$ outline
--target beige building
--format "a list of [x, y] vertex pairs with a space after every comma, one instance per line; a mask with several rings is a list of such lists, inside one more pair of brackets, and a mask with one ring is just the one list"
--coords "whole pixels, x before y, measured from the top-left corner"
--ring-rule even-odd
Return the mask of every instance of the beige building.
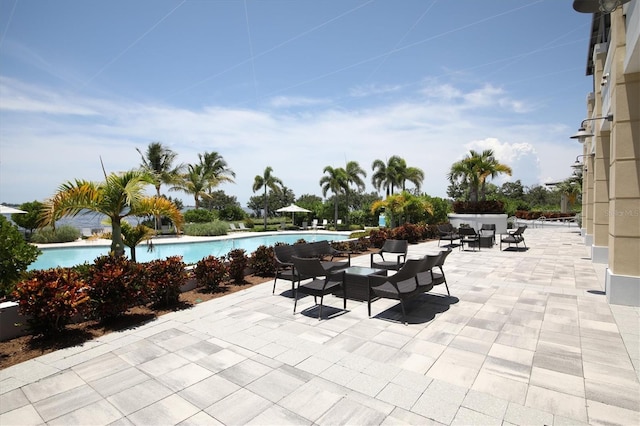
[[636, 306], [640, 306], [640, 4], [638, 0], [575, 0], [573, 6], [578, 12], [593, 13], [586, 74], [593, 77], [593, 92], [587, 95], [586, 117], [578, 133], [572, 137], [582, 143], [583, 183], [582, 209], [583, 213], [582, 232], [586, 244], [591, 248], [592, 262], [606, 264], [606, 296], [609, 303]]

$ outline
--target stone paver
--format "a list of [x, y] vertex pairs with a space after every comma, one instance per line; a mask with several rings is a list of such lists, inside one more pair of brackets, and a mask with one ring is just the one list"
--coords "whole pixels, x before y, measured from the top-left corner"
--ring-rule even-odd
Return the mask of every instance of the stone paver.
[[[348, 301], [348, 312], [340, 311], [342, 300], [328, 296], [325, 301], [333, 318], [317, 321], [311, 296], [300, 298], [298, 312], [293, 314], [289, 288], [283, 286], [271, 295], [272, 281], [202, 304], [189, 310], [171, 313], [140, 327], [104, 336], [80, 347], [65, 349], [0, 371], [0, 425], [53, 424], [165, 424], [184, 425], [207, 424], [431, 424], [460, 425], [473, 424], [520, 425], [640, 424], [640, 309], [607, 304], [603, 291], [604, 271], [590, 261], [588, 250], [575, 228], [559, 227], [526, 230], [527, 251], [501, 251], [496, 247], [475, 252], [454, 250], [444, 265], [451, 296], [442, 285], [408, 304], [409, 325], [402, 325], [398, 303], [388, 300], [374, 300], [370, 319], [364, 302]], [[437, 241], [410, 246], [409, 255], [418, 256], [438, 251]], [[368, 266], [368, 256], [352, 257], [352, 264]]]

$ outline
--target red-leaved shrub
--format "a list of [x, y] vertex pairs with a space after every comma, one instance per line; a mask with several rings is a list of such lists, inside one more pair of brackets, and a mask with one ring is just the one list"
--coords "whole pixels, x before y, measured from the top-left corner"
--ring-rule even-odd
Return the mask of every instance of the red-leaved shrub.
[[96, 258], [88, 273], [89, 294], [91, 298], [91, 309], [93, 317], [103, 320], [108, 320], [124, 314], [131, 307], [146, 303], [146, 276], [144, 267], [122, 256], [113, 256], [107, 255]]
[[173, 256], [165, 259], [160, 259], [151, 261], [145, 264], [147, 283], [147, 295], [149, 300], [155, 304], [167, 306], [174, 306], [178, 304], [181, 292], [180, 288], [186, 280], [187, 276], [184, 263], [181, 256]]
[[213, 291], [217, 290], [221, 284], [227, 279], [228, 273], [228, 269], [224, 262], [224, 259], [218, 258], [214, 256], [209, 256], [198, 261], [194, 269], [194, 275], [199, 286], [205, 286], [208, 290]]
[[56, 333], [62, 331], [74, 316], [85, 313], [85, 309], [89, 300], [86, 284], [73, 269], [53, 269], [34, 271], [27, 280], [18, 283], [13, 295], [18, 301], [21, 314], [30, 316], [28, 323], [31, 330], [34, 334]]

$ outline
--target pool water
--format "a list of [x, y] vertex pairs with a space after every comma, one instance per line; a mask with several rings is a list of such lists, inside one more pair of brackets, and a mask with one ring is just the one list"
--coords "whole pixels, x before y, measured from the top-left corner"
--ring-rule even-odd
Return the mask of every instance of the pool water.
[[[177, 243], [155, 244], [150, 252], [146, 243], [139, 244], [136, 248], [136, 258], [138, 262], [145, 262], [157, 259], [163, 259], [174, 255], [182, 256], [185, 263], [195, 263], [205, 257], [212, 255], [218, 257], [225, 255], [233, 249], [244, 249], [248, 256], [262, 245], [271, 246], [278, 242], [293, 244], [302, 238], [309, 242], [326, 240], [333, 241], [347, 240], [349, 236], [333, 233], [289, 233], [228, 238], [210, 241]], [[86, 262], [90, 263], [100, 256], [108, 254], [110, 246], [74, 246], [61, 248], [43, 248], [42, 253], [35, 262], [30, 265], [29, 270], [33, 270], [75, 266]], [[130, 257], [130, 250], [126, 247], [126, 255]]]

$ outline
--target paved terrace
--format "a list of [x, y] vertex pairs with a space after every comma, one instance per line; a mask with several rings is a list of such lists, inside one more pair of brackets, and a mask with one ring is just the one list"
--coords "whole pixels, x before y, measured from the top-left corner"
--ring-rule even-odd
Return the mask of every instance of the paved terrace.
[[[526, 230], [527, 252], [501, 251], [496, 247], [478, 252], [459, 252], [456, 247], [444, 266], [453, 297], [433, 294], [424, 296], [410, 304], [410, 325], [401, 325], [399, 305], [389, 300], [374, 301], [370, 320], [365, 303], [349, 301], [347, 313], [340, 312], [342, 300], [328, 296], [330, 319], [318, 321], [311, 296], [303, 298], [299, 307], [308, 311], [293, 315], [288, 282], [281, 283], [273, 296], [270, 282], [199, 305], [191, 309], [166, 315], [135, 329], [113, 333], [75, 348], [61, 350], [0, 371], [0, 424], [119, 424], [123, 425], [256, 424], [366, 424], [533, 424], [544, 425], [610, 424], [640, 425], [640, 349], [638, 308], [608, 305], [603, 292], [604, 269], [588, 260], [588, 252], [575, 228], [558, 227]], [[435, 242], [409, 246], [411, 256], [431, 253], [438, 249]], [[355, 257], [353, 264], [368, 265], [368, 256]], [[444, 285], [433, 290], [446, 293]]]

